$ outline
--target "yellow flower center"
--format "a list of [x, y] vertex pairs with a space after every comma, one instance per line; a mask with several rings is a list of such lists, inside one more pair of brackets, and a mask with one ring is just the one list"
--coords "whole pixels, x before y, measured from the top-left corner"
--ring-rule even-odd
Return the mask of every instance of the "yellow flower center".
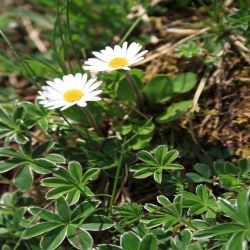
[[69, 102], [74, 102], [80, 100], [84, 95], [83, 91], [76, 89], [71, 89], [73, 90], [69, 90], [65, 92], [63, 96], [64, 100], [68, 101]]
[[118, 58], [114, 58], [109, 62], [108, 66], [112, 68], [118, 68], [124, 66], [126, 66], [128, 64], [128, 60], [126, 58], [122, 57], [116, 57]]

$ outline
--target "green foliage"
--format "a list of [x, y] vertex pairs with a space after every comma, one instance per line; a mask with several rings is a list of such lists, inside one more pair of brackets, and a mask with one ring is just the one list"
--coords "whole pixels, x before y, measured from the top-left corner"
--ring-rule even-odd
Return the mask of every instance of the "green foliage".
[[24, 135], [24, 131], [30, 128], [29, 124], [25, 123], [23, 119], [25, 115], [25, 111], [23, 107], [22, 106], [18, 107], [17, 107], [12, 117], [2, 108], [1, 110], [0, 108], [0, 125], [1, 131], [0, 138], [5, 138], [5, 142], [10, 142], [14, 139], [17, 143], [22, 144], [26, 143], [28, 141], [28, 137]]
[[[50, 250], [56, 249], [63, 241], [67, 237], [69, 243], [78, 249], [91, 249], [93, 242], [91, 235], [85, 230], [96, 231], [105, 230], [113, 226], [112, 221], [106, 217], [102, 215], [92, 215], [99, 204], [98, 201], [91, 200], [81, 203], [72, 210], [70, 209], [68, 204], [64, 198], [59, 198], [56, 202], [56, 213], [53, 213], [47, 210], [42, 210], [39, 208], [29, 208], [29, 211], [32, 215], [40, 217], [43, 221], [38, 224], [32, 225], [26, 229], [23, 238], [27, 239], [46, 233], [41, 239], [40, 244], [41, 249], [45, 249]], [[84, 222], [79, 225], [83, 220]]]
[[170, 122], [180, 118], [182, 116], [189, 111], [190, 111], [193, 106], [193, 101], [191, 100], [187, 100], [189, 101], [183, 101], [175, 103], [171, 105], [157, 118], [157, 122], [162, 124]]
[[230, 222], [218, 224], [206, 229], [201, 230], [196, 233], [196, 237], [202, 238], [206, 238], [215, 237], [219, 235], [225, 235], [229, 236], [229, 241], [227, 236], [226, 249], [247, 249], [247, 241], [249, 241], [250, 225], [250, 217], [249, 212], [250, 206], [249, 191], [245, 190], [240, 193], [235, 201], [234, 205], [228, 201], [224, 199], [220, 199], [220, 208], [224, 215], [232, 219], [234, 222]]
[[197, 78], [195, 74], [191, 72], [187, 72], [189, 73], [183, 73], [171, 78], [165, 75], [155, 75], [147, 84], [144, 89], [145, 94], [148, 99], [151, 103], [163, 103], [174, 97], [175, 95], [185, 93], [193, 89], [195, 86], [197, 82]]
[[203, 49], [201, 45], [193, 41], [192, 41], [185, 43], [177, 47], [176, 51], [179, 56], [183, 57], [192, 58], [192, 57], [201, 55]]
[[151, 234], [147, 234], [142, 238], [141, 238], [134, 233], [132, 232], [127, 232], [121, 235], [120, 244], [121, 245], [120, 247], [112, 245], [104, 245], [104, 244], [99, 246], [98, 250], [104, 250], [109, 249], [114, 250], [118, 249], [127, 250], [133, 249], [138, 250], [157, 250], [158, 248], [157, 243], [157, 239], [155, 235]]
[[150, 213], [150, 215], [141, 220], [143, 221], [148, 228], [153, 228], [159, 226], [161, 226], [166, 230], [175, 225], [183, 220], [183, 199], [182, 195], [179, 195], [175, 197], [172, 203], [171, 202], [168, 198], [162, 195], [158, 196], [157, 197], [157, 201], [160, 203], [161, 207], [157, 205], [153, 204], [147, 204], [144, 206], [146, 210]]
[[41, 185], [49, 187], [52, 189], [46, 195], [47, 199], [56, 199], [62, 196], [62, 195], [66, 196], [66, 199], [69, 204], [70, 205], [74, 204], [78, 202], [81, 195], [82, 194], [89, 196], [92, 196], [93, 194], [87, 186], [90, 181], [97, 179], [100, 171], [100, 169], [96, 168], [92, 168], [88, 170], [84, 173], [82, 173], [82, 169], [81, 165], [77, 162], [69, 162], [68, 167], [68, 172], [63, 167], [54, 172], [54, 177], [43, 178]]
[[[5, 6], [5, 0], [0, 15], [0, 35], [2, 39], [0, 51], [0, 75], [2, 84], [0, 88], [0, 181], [1, 187], [0, 210], [0, 250], [45, 250], [62, 249], [137, 250], [200, 250], [204, 249], [243, 250], [249, 249], [250, 235], [250, 190], [250, 160], [238, 158], [233, 149], [208, 146], [199, 138], [197, 144], [190, 140], [193, 127], [184, 122], [180, 125], [178, 120], [187, 114], [193, 106], [194, 91], [203, 71], [189, 66], [181, 67], [182, 63], [202, 62], [206, 68], [212, 69], [222, 61], [221, 52], [234, 34], [244, 44], [248, 42], [249, 24], [249, 6], [242, 0], [232, 3], [232, 13], [228, 14], [222, 1], [160, 1], [151, 4], [145, 0], [87, 0], [56, 0], [28, 0], [25, 4]], [[159, 61], [157, 44], [151, 43], [151, 21], [170, 14], [177, 10], [195, 13], [194, 18], [202, 11], [202, 22], [184, 24], [197, 30], [203, 27], [209, 27], [209, 32], [195, 34], [177, 43], [176, 54], [183, 58], [177, 63], [178, 73], [172, 72], [171, 63], [166, 65], [167, 74], [160, 66], [157, 74], [150, 75], [154, 62], [129, 70], [143, 99], [139, 106], [136, 94], [122, 70], [97, 74], [98, 80], [102, 80], [102, 101], [87, 105], [101, 131], [99, 136], [81, 107], [74, 106], [64, 111], [47, 109], [36, 101], [37, 93], [47, 80], [59, 78], [66, 74], [82, 72], [82, 62], [94, 51], [126, 40], [139, 42], [149, 49], [154, 48], [151, 56], [157, 55]], [[37, 41], [45, 45], [45, 51], [38, 47]], [[245, 70], [244, 64], [240, 62], [236, 68]], [[134, 12], [142, 10], [146, 15]], [[143, 19], [149, 16], [149, 23]], [[37, 38], [32, 37], [37, 31]]]
[[196, 188], [196, 194], [189, 192], [184, 191], [183, 194], [182, 192], [184, 201], [183, 206], [189, 208], [188, 213], [188, 215], [192, 215], [192, 216], [206, 213], [206, 217], [209, 218], [214, 218], [218, 209], [215, 196], [204, 186], [200, 185], [199, 184]]
[[129, 137], [128, 142], [129, 147], [133, 150], [139, 150], [147, 147], [152, 139], [153, 133], [155, 128], [155, 124], [149, 120], [147, 121], [138, 121], [134, 123], [127, 124], [121, 125], [117, 127], [117, 131], [121, 133], [123, 136], [127, 136]]
[[130, 171], [134, 172], [134, 177], [139, 179], [146, 178], [152, 175], [154, 175], [154, 179], [157, 183], [161, 183], [162, 179], [162, 174], [163, 170], [168, 171], [180, 170], [184, 167], [179, 164], [173, 163], [177, 158], [179, 154], [180, 153], [176, 150], [170, 150], [169, 152], [167, 146], [163, 145], [156, 147], [153, 151], [150, 152], [143, 150], [138, 153], [138, 158], [144, 163], [139, 163], [135, 165], [130, 168]]
[[0, 161], [1, 162], [0, 169], [0, 173], [4, 173], [11, 170], [15, 168], [19, 169], [16, 175], [14, 180], [15, 184], [19, 189], [24, 191], [28, 189], [32, 186], [33, 176], [32, 171], [41, 174], [46, 174], [54, 171], [58, 168], [56, 164], [64, 163], [65, 161], [64, 157], [58, 154], [48, 153], [48, 151], [54, 146], [54, 142], [48, 141], [38, 146], [32, 151], [31, 142], [28, 142], [20, 146], [20, 151], [17, 151], [12, 148], [4, 147], [0, 149], [0, 156], [9, 157], [9, 159]]
[[119, 223], [117, 223], [116, 227], [125, 227], [125, 226], [133, 223], [138, 222], [138, 221], [142, 215], [142, 206], [136, 203], [133, 203], [129, 204], [123, 204], [120, 206], [113, 207], [114, 212], [116, 212], [113, 215], [114, 218], [119, 220]]

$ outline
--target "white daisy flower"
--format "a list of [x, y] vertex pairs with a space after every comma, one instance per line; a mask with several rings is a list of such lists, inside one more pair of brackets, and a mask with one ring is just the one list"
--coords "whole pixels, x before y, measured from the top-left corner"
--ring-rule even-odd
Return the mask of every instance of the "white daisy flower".
[[149, 51], [145, 50], [140, 52], [140, 51], [142, 47], [140, 44], [134, 42], [132, 43], [128, 46], [128, 42], [124, 42], [122, 46], [116, 45], [115, 44], [114, 49], [108, 46], [103, 50], [99, 52], [93, 52], [93, 55], [97, 58], [91, 58], [86, 61], [84, 67], [83, 65], [83, 69], [92, 71], [96, 72], [101, 71], [112, 71], [120, 69], [129, 70], [130, 70], [130, 66], [144, 59], [144, 55]]
[[37, 98], [41, 101], [38, 102], [49, 109], [53, 109], [60, 108], [62, 111], [76, 104], [82, 107], [86, 106], [88, 101], [98, 101], [102, 99], [98, 96], [103, 90], [95, 90], [103, 83], [95, 78], [88, 80], [87, 74], [83, 74], [77, 73], [75, 76], [71, 74], [63, 76], [62, 79], [57, 78], [52, 81], [47, 81], [47, 86], [42, 87], [42, 91], [38, 91], [39, 95]]

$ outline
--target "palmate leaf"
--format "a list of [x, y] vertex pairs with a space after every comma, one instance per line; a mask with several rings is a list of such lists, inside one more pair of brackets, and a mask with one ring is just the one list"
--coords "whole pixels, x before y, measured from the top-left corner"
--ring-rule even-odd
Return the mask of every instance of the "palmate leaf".
[[15, 184], [20, 190], [25, 191], [27, 190], [32, 186], [33, 178], [32, 172], [30, 167], [28, 166], [30, 165], [24, 165], [17, 173], [15, 177]]
[[38, 224], [32, 226], [27, 229], [26, 230], [23, 238], [26, 239], [27, 239], [43, 234], [60, 226], [61, 225], [55, 222], [42, 222]]
[[59, 216], [62, 217], [65, 222], [69, 222], [71, 218], [71, 213], [68, 205], [64, 198], [59, 198], [56, 202], [56, 208]]
[[1, 108], [0, 109], [0, 126], [1, 128], [2, 126], [5, 131], [3, 138], [5, 137], [5, 141], [8, 142], [15, 141], [19, 144], [25, 144], [29, 139], [25, 134], [25, 129], [27, 129], [26, 123], [24, 120], [26, 110], [21, 106], [16, 106], [11, 116], [5, 109]]
[[164, 229], [168, 229], [172, 226], [178, 223], [182, 220], [183, 209], [182, 207], [183, 199], [181, 195], [178, 195], [175, 197], [173, 202], [170, 202], [168, 198], [162, 195], [158, 196], [157, 197], [158, 202], [163, 206], [161, 207], [153, 204], [147, 203], [145, 204], [144, 208], [148, 211], [150, 212], [148, 216], [140, 220], [146, 224], [144, 225], [148, 228], [154, 228], [154, 227], [162, 225]]
[[120, 245], [122, 246], [117, 246], [109, 244], [103, 244], [98, 246], [98, 250], [145, 250], [157, 250], [158, 248], [158, 244], [157, 239], [155, 235], [151, 233], [148, 233], [143, 236], [143, 238], [140, 237], [133, 232], [127, 232], [123, 233], [120, 239]]
[[220, 199], [220, 208], [223, 213], [234, 220], [234, 222], [223, 223], [212, 226], [208, 228], [202, 229], [195, 233], [195, 237], [200, 238], [208, 238], [215, 237], [219, 235], [226, 235], [230, 238], [225, 244], [226, 249], [247, 249], [247, 242], [249, 239], [250, 229], [249, 216], [250, 218], [249, 211], [250, 204], [249, 197], [249, 190], [244, 190], [239, 193], [234, 205], [233, 205], [228, 201], [224, 199]]
[[44, 235], [40, 242], [40, 246], [42, 250], [53, 250], [57, 248], [62, 243], [66, 236], [67, 232], [67, 226], [60, 226], [50, 231]]
[[92, 249], [93, 241], [93, 240], [90, 234], [86, 231], [81, 228], [78, 228], [74, 226], [70, 225], [69, 225], [67, 229], [67, 237], [69, 241], [75, 248], [80, 249], [88, 250]]
[[71, 219], [73, 223], [74, 221], [74, 223], [81, 218], [86, 217], [87, 217], [92, 214], [99, 205], [100, 203], [100, 201], [95, 200], [91, 200], [89, 201], [85, 201], [80, 204], [74, 208], [73, 212], [72, 210]]
[[139, 250], [157, 250], [158, 248], [157, 239], [155, 235], [150, 233], [150, 234], [145, 235], [142, 239], [142, 241], [140, 245]]
[[208, 191], [206, 187], [202, 185], [198, 185], [196, 188], [196, 195], [190, 192], [183, 191], [183, 195], [184, 201], [184, 206], [189, 208], [188, 213], [188, 214], [193, 215], [198, 215], [203, 213], [207, 211], [207, 215], [213, 216], [214, 217], [215, 216], [215, 212], [218, 210], [218, 206], [216, 202], [216, 199], [212, 193]]
[[139, 150], [143, 149], [148, 146], [149, 146], [149, 143], [152, 139], [153, 133], [155, 128], [155, 124], [150, 119], [146, 121], [141, 121], [135, 120], [132, 124], [117, 126], [117, 131], [123, 135], [125, 135], [130, 138], [128, 141], [128, 147], [133, 150]]
[[235, 223], [225, 223], [217, 225], [216, 225], [203, 230], [199, 231], [195, 234], [195, 237], [204, 238], [209, 238], [213, 237], [217, 235], [230, 234], [237, 232], [242, 232], [246, 231], [246, 228], [243, 226], [239, 224]]
[[127, 232], [127, 233], [122, 234], [121, 239], [121, 246], [123, 250], [129, 250], [133, 249], [135, 250], [139, 250], [141, 241], [140, 237], [138, 237], [135, 233], [131, 232]]
[[180, 170], [184, 167], [179, 164], [173, 163], [177, 158], [179, 156], [179, 152], [176, 150], [172, 150], [168, 151], [168, 149], [166, 145], [161, 145], [157, 147], [153, 150], [154, 151], [149, 152], [145, 150], [140, 151], [139, 150], [138, 157], [144, 163], [139, 163], [132, 166], [131, 165], [130, 171], [134, 173], [134, 177], [140, 179], [148, 177], [152, 175], [154, 176], [154, 180], [158, 183], [162, 183], [162, 175], [164, 170], [169, 171]]
[[28, 210], [32, 215], [37, 216], [39, 215], [40, 218], [47, 221], [52, 222], [62, 223], [63, 222], [63, 218], [62, 218], [58, 215], [47, 210], [44, 210], [40, 208], [36, 207], [30, 207]]
[[236, 222], [240, 224], [250, 228], [250, 216], [249, 212], [250, 206], [250, 199], [249, 201], [250, 191], [248, 190], [244, 190], [239, 193], [234, 205], [233, 205], [228, 201], [224, 199], [220, 198], [220, 207], [222, 212], [227, 216], [228, 216]]
[[22, 161], [21, 161], [17, 159], [10, 159], [12, 160], [0, 161], [0, 173], [4, 173], [7, 172], [12, 169], [18, 167], [21, 163], [22, 165]]
[[98, 231], [105, 230], [113, 226], [113, 223], [111, 219], [105, 216], [101, 215], [92, 215], [95, 211], [100, 202], [96, 200], [87, 200], [77, 206], [72, 210], [64, 197], [60, 197], [62, 198], [57, 199], [55, 213], [51, 211], [46, 210], [35, 207], [31, 207], [28, 209], [31, 214], [37, 217], [39, 217], [44, 221], [37, 224], [33, 225], [27, 229], [24, 235], [24, 239], [28, 239], [44, 234], [40, 241], [40, 245], [41, 249], [46, 249], [53, 250], [60, 246], [66, 237], [72, 246], [78, 249], [92, 249], [93, 241], [92, 237], [86, 230], [94, 231]]
[[240, 233], [242, 232], [238, 233], [235, 233], [230, 239], [226, 245], [226, 250], [231, 250], [238, 249], [245, 250], [249, 249], [247, 245], [247, 240], [244, 239], [244, 233]]
[[105, 230], [113, 226], [114, 224], [111, 219], [105, 216], [101, 215], [91, 215], [93, 216], [89, 216], [84, 222], [84, 223], [80, 228], [84, 230], [94, 231], [98, 231]]
[[[140, 218], [142, 214], [142, 206], [136, 203], [132, 203], [128, 204], [122, 204], [119, 206], [112, 207], [115, 212], [113, 215], [113, 217], [119, 219], [119, 221], [118, 223], [122, 226], [124, 223], [126, 226], [127, 222], [129, 224], [133, 222], [137, 222]], [[118, 225], [119, 224], [116, 224], [116, 228]]]
[[65, 161], [64, 157], [60, 155], [54, 154], [47, 154], [48, 150], [55, 144], [51, 142], [47, 142], [39, 145], [32, 150], [31, 142], [30, 141], [26, 143], [21, 145], [19, 151], [13, 148], [8, 147], [4, 147], [0, 148], [0, 156], [7, 157], [10, 159], [0, 161], [0, 174], [11, 170], [18, 167], [18, 172], [17, 170], [14, 182], [19, 189], [23, 191], [28, 190], [32, 186], [33, 178], [33, 171], [41, 174], [45, 174], [50, 173], [58, 169], [57, 164], [60, 163], [64, 163]]
[[82, 167], [77, 161], [71, 161], [68, 166], [68, 170], [63, 168], [59, 168], [57, 172], [54, 173], [54, 177], [50, 177], [43, 179], [41, 183], [43, 186], [47, 186], [53, 188], [47, 193], [46, 197], [49, 199], [55, 199], [60, 197], [65, 196], [69, 205], [75, 204], [79, 199], [82, 192], [87, 196], [94, 195], [91, 191], [87, 186], [89, 182], [94, 180], [99, 177], [100, 169], [94, 168], [90, 169], [83, 173], [82, 172]]

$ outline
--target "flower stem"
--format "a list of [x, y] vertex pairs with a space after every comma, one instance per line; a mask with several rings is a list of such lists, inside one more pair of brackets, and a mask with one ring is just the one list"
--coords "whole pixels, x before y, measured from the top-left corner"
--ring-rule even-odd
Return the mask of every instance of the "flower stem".
[[93, 116], [87, 107], [84, 107], [83, 110], [86, 117], [89, 123], [94, 129], [96, 133], [100, 136], [102, 136], [103, 135]]
[[138, 109], [143, 109], [143, 97], [132, 75], [127, 71], [124, 72], [126, 73], [124, 73], [130, 85], [134, 92], [136, 97], [136, 101]]
[[122, 144], [121, 153], [117, 167], [114, 181], [112, 192], [109, 208], [109, 215], [111, 215], [113, 206], [115, 200], [117, 188], [118, 182], [119, 177], [123, 161], [123, 159], [125, 151], [125, 146], [126, 144], [124, 143]]

